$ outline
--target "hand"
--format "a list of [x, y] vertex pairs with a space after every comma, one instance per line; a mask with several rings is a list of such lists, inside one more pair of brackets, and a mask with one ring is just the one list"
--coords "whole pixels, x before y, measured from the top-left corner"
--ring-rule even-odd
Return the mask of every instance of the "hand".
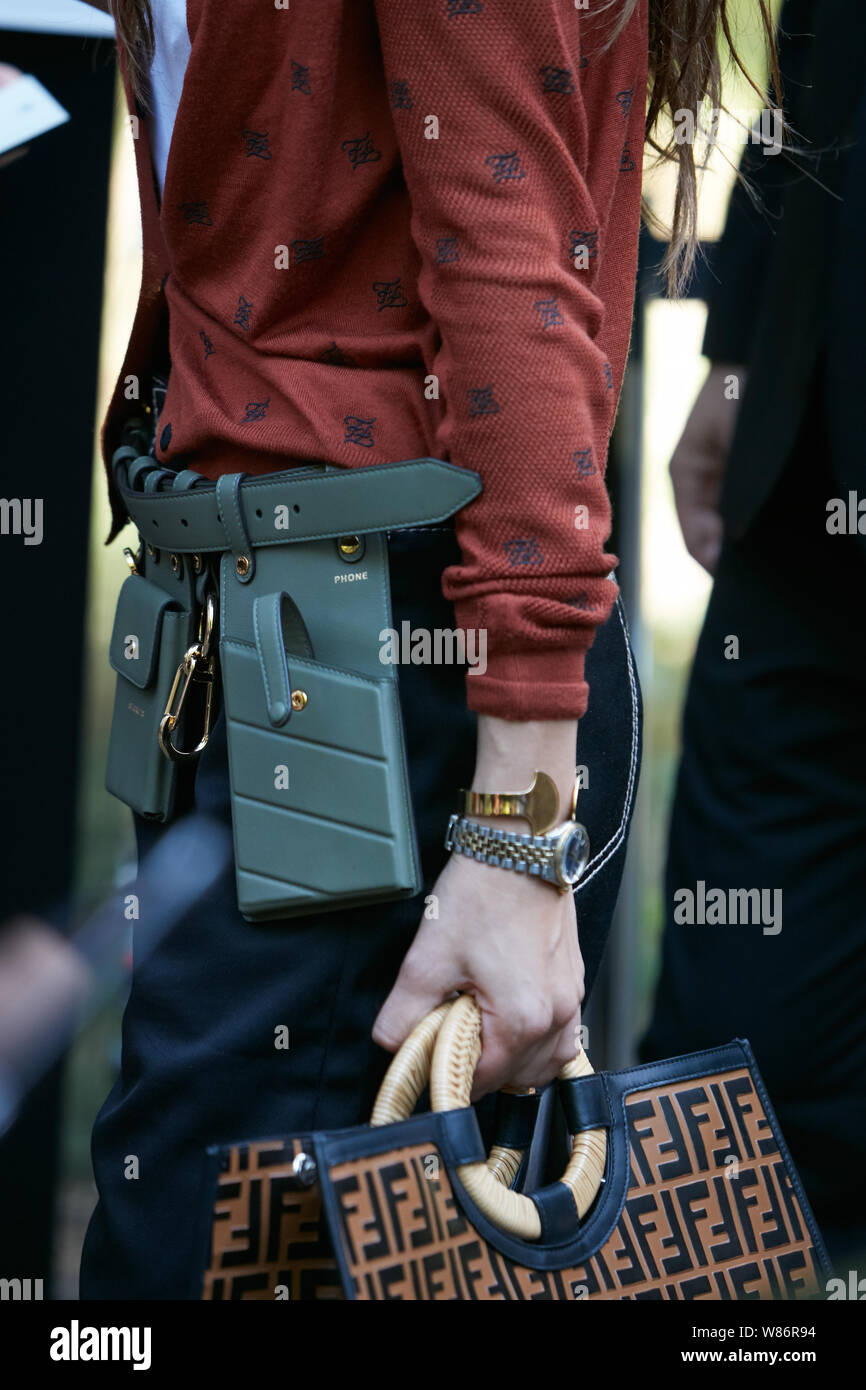
[[476, 1073], [472, 1101], [504, 1085], [528, 1086], [548, 1083], [579, 1050], [580, 1007], [584, 993], [584, 969], [578, 943], [573, 893], [562, 894], [537, 879], [453, 855], [433, 887], [438, 903], [438, 919], [423, 920], [393, 988], [376, 1020], [372, 1038], [386, 1050], [394, 1053], [413, 1027], [433, 1008], [456, 992], [472, 992], [482, 1012], [482, 1054]]
[[739, 401], [727, 399], [725, 392], [725, 378], [734, 372], [739, 376], [741, 393], [747, 375], [742, 367], [714, 364], [690, 414], [669, 466], [678, 516], [685, 545], [690, 554], [709, 573], [713, 575], [721, 547], [723, 527], [718, 505], [725, 468], [739, 408]]

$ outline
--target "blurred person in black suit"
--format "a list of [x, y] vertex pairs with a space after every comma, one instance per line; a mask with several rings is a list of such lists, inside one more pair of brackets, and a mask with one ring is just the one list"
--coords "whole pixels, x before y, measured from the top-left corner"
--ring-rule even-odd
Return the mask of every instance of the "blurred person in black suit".
[[[742, 158], [762, 208], [736, 186], [716, 258], [704, 349], [712, 366], [670, 465], [679, 518], [688, 550], [715, 578], [688, 690], [666, 875], [663, 961], [653, 1017], [640, 1049], [643, 1061], [710, 1046], [736, 1035], [749, 1038], [831, 1254], [841, 1267], [866, 1252], [866, 658], [866, 461], [861, 416], [866, 390], [866, 7], [861, 0], [787, 0], [781, 15], [780, 56], [786, 110], [799, 150], [770, 157], [751, 144]], [[735, 890], [766, 889], [758, 912], [758, 898]]]

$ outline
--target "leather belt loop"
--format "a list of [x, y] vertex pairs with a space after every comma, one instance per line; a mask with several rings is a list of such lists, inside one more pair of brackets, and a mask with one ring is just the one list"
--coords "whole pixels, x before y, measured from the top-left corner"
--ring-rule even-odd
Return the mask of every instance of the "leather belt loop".
[[197, 485], [205, 483], [208, 481], [203, 475], [192, 470], [184, 469], [179, 472], [175, 475], [172, 487], [173, 492], [178, 493], [186, 491]]
[[129, 488], [136, 489], [139, 485], [139, 481], [143, 475], [148, 476], [151, 472], [159, 467], [151, 457], [139, 455], [127, 465], [127, 477]]
[[541, 1224], [541, 1243], [545, 1245], [557, 1245], [573, 1239], [579, 1228], [580, 1223], [572, 1191], [562, 1181], [556, 1181], [532, 1194], [531, 1198], [539, 1213]]
[[163, 469], [156, 465], [151, 471], [147, 473], [144, 479], [144, 493], [152, 493], [157, 492], [163, 479], [172, 478], [175, 476], [172, 470]]
[[609, 1102], [602, 1073], [598, 1073], [582, 1077], [557, 1080], [557, 1086], [570, 1135], [575, 1135], [589, 1129], [610, 1127], [612, 1122]]
[[540, 1093], [519, 1093], [501, 1091], [497, 1092], [497, 1103], [493, 1143], [506, 1148], [525, 1150], [529, 1148], [533, 1137], [540, 1100]]
[[216, 481], [216, 496], [219, 518], [226, 538], [227, 546], [233, 553], [235, 576], [242, 583], [248, 583], [253, 577], [255, 570], [255, 558], [253, 548], [245, 522], [241, 500], [241, 486], [246, 475], [242, 473], [222, 474]]

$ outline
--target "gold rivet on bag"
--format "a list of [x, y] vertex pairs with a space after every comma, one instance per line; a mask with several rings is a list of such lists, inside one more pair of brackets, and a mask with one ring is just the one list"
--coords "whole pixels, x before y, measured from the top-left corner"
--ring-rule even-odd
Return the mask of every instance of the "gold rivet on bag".
[[308, 695], [302, 690], [298, 689], [291, 692], [291, 705], [292, 709], [297, 711], [303, 709], [306, 705], [308, 701]]
[[250, 559], [245, 555], [239, 555], [236, 561], [236, 571], [239, 576], [244, 576], [249, 572], [250, 566]]
[[356, 554], [360, 546], [360, 539], [356, 536], [346, 536], [339, 540], [338, 545], [340, 553], [347, 556]]

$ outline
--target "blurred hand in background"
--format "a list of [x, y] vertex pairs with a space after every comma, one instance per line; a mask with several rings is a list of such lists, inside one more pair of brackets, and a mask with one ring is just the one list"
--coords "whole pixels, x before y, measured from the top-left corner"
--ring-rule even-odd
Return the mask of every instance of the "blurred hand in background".
[[727, 378], [735, 374], [738, 378], [741, 397], [747, 375], [742, 367], [725, 364], [713, 364], [690, 414], [669, 466], [679, 522], [685, 544], [691, 556], [710, 574], [714, 574], [722, 540], [722, 521], [719, 510], [719, 501], [724, 474], [739, 409], [739, 400], [730, 399], [726, 391]]

